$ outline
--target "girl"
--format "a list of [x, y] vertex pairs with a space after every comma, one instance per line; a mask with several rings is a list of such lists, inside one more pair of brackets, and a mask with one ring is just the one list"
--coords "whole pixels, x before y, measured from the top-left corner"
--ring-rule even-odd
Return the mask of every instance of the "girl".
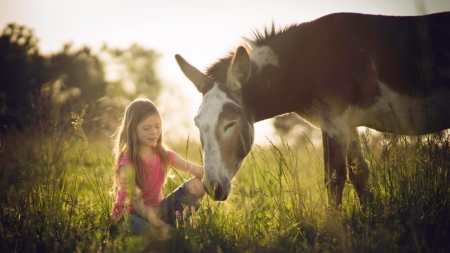
[[[136, 99], [126, 109], [125, 114], [117, 131], [114, 135], [115, 143], [114, 153], [115, 161], [115, 183], [117, 191], [117, 198], [110, 218], [120, 225], [126, 220], [131, 223], [131, 229], [134, 235], [155, 228], [159, 231], [167, 232], [171, 227], [175, 227], [177, 213], [182, 213], [183, 205], [189, 208], [198, 208], [200, 201], [204, 194], [202, 185], [203, 167], [185, 160], [175, 153], [164, 148], [162, 133], [162, 119], [155, 105], [149, 99]], [[184, 183], [169, 195], [163, 198], [162, 189], [167, 177], [169, 166], [194, 176]]]

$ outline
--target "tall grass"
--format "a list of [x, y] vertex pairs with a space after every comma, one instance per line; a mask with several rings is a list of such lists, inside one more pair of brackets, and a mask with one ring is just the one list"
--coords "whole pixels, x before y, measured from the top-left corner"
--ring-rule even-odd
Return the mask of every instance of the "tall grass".
[[111, 176], [107, 176], [108, 180], [104, 180], [110, 165], [107, 158], [106, 164], [92, 158], [88, 149], [89, 145], [81, 127], [82, 115], [74, 114], [74, 131], [58, 132], [57, 127], [52, 127], [50, 134], [41, 125], [38, 134], [33, 129], [21, 134], [2, 137], [0, 144], [1, 178], [0, 182], [2, 202], [0, 213], [1, 252], [60, 252], [75, 251], [88, 248], [107, 235], [109, 224], [107, 217], [112, 202], [106, 192]]
[[[360, 206], [352, 186], [346, 183], [343, 207], [337, 209], [328, 209], [323, 178], [322, 148], [313, 145], [306, 137], [294, 145], [281, 138], [276, 144], [269, 139], [266, 146], [254, 146], [234, 181], [231, 195], [226, 202], [215, 202], [205, 196], [202, 206], [191, 219], [181, 218], [169, 241], [160, 241], [148, 235], [133, 237], [118, 229], [108, 220], [114, 199], [110, 192], [113, 177], [110, 141], [107, 136], [101, 137], [86, 136], [83, 132], [82, 112], [74, 115], [72, 129], [65, 127], [38, 127], [30, 132], [0, 137], [0, 195], [2, 199], [0, 210], [0, 252], [7, 252], [446, 252], [450, 251], [450, 202], [450, 137], [447, 132], [420, 137], [408, 137], [385, 134], [374, 136], [368, 131], [362, 134], [363, 149], [370, 164], [374, 197], [373, 201], [364, 206]], [[187, 139], [187, 144], [181, 143], [172, 147], [178, 153], [190, 160], [201, 164], [202, 160], [198, 144]], [[166, 195], [186, 179], [185, 175], [179, 174], [170, 180], [164, 191]]]

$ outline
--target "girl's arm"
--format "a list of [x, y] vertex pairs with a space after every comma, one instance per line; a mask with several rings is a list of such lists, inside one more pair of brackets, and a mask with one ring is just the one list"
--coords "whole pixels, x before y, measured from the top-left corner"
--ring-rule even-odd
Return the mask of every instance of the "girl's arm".
[[171, 166], [179, 170], [190, 174], [191, 175], [200, 179], [203, 179], [204, 172], [203, 167], [197, 164], [188, 161], [182, 158], [177, 154], [173, 152], [174, 155], [173, 160]]
[[153, 210], [146, 207], [143, 202], [141, 190], [135, 184], [134, 176], [133, 174], [133, 170], [124, 166], [119, 166], [119, 187], [123, 188], [127, 194], [131, 203], [134, 208], [135, 212], [141, 217], [148, 221], [153, 227], [160, 229], [164, 232], [168, 232], [171, 228], [170, 226], [158, 218], [155, 214]]

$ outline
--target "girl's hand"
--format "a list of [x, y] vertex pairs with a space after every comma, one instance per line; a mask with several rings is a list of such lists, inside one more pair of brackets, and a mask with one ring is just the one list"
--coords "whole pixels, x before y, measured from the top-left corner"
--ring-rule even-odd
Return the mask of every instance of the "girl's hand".
[[174, 153], [174, 157], [171, 166], [179, 170], [187, 173], [200, 179], [203, 179], [203, 176], [204, 172], [203, 167], [194, 163], [185, 160], [178, 155], [179, 154]]
[[152, 238], [157, 238], [157, 240], [162, 241], [166, 241], [171, 238], [173, 231], [174, 233], [174, 228], [164, 222], [161, 222], [163, 223], [158, 226], [157, 226], [155, 230], [152, 230], [154, 234], [153, 236], [152, 234]]

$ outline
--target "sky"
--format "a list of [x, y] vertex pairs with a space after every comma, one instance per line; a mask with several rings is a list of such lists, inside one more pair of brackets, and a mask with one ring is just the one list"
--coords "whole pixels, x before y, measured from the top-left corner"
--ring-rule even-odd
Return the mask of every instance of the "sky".
[[[131, 44], [136, 43], [150, 49], [154, 49], [162, 55], [158, 65], [158, 73], [167, 91], [157, 103], [166, 123], [166, 131], [173, 132], [175, 136], [186, 136], [197, 137], [197, 130], [193, 124], [193, 118], [201, 102], [201, 96], [190, 81], [183, 75], [174, 59], [174, 54], [180, 54], [189, 62], [200, 70], [204, 70], [218, 59], [233, 51], [242, 41], [242, 37], [251, 37], [254, 30], [261, 30], [273, 22], [276, 27], [282, 27], [295, 23], [307, 22], [327, 14], [338, 12], [352, 12], [389, 15], [414, 15], [446, 11], [450, 11], [450, 0], [430, 0], [421, 2], [417, 0], [309, 0], [141, 0], [15, 0], [0, 0], [0, 29], [13, 22], [33, 29], [38, 40], [41, 53], [47, 54], [59, 51], [63, 44], [70, 42], [77, 48], [86, 45], [98, 51], [104, 43], [112, 47], [128, 48]], [[271, 126], [271, 119], [255, 124], [256, 143], [262, 145], [267, 143], [266, 137], [270, 139], [277, 138]]]

